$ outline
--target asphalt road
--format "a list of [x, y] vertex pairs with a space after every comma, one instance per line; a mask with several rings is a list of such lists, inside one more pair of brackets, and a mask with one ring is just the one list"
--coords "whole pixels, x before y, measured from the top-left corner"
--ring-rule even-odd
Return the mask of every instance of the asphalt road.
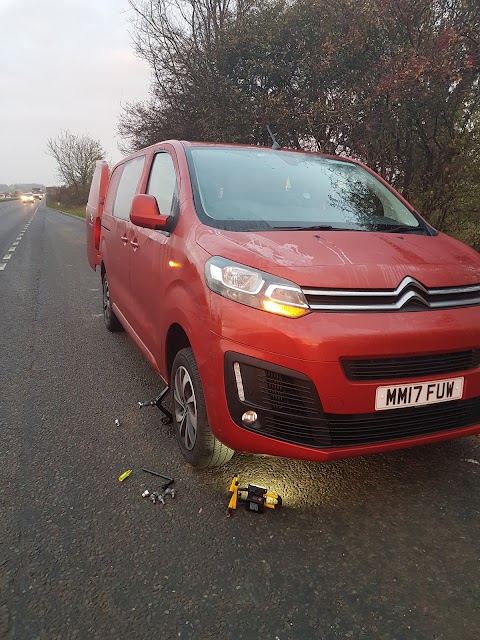
[[[84, 222], [36, 205], [0, 202], [0, 259], [18, 242], [0, 275], [0, 638], [5, 640], [136, 639], [216, 639], [327, 640], [340, 638], [378, 640], [477, 640], [480, 636], [480, 438], [476, 437], [394, 453], [323, 464], [237, 455], [225, 469], [198, 474], [183, 463], [170, 428], [162, 425], [157, 409], [138, 410], [136, 401], [153, 398], [160, 387], [155, 374], [125, 334], [110, 335], [102, 325], [100, 279], [86, 263]], [[236, 469], [244, 481], [256, 482], [284, 495], [285, 508], [256, 515], [238, 510], [232, 519], [225, 519], [228, 484]], [[141, 498], [142, 490], [159, 488], [154, 478], [140, 471], [143, 466], [162, 471], [176, 478], [177, 496], [163, 508]], [[123, 484], [116, 479], [126, 468], [135, 470]]]

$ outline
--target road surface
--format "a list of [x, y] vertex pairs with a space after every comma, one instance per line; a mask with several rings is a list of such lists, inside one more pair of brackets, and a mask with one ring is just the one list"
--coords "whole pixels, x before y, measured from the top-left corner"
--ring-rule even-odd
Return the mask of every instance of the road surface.
[[[0, 311], [0, 507], [0, 638], [7, 640], [211, 639], [320, 640], [340, 639], [391, 640], [477, 640], [480, 636], [480, 438], [475, 437], [416, 449], [325, 464], [238, 455], [223, 469], [198, 474], [183, 463], [170, 428], [162, 425], [157, 409], [138, 410], [137, 401], [154, 397], [161, 387], [154, 373], [125, 333], [109, 334], [102, 324], [100, 279], [86, 263], [84, 221], [47, 209], [44, 202], [34, 204], [0, 203], [0, 259]], [[228, 483], [236, 470], [243, 481], [261, 484], [284, 496], [285, 508], [255, 516], [242, 510], [225, 519]], [[178, 495], [163, 508], [141, 498], [142, 490], [159, 488], [157, 481], [140, 470], [145, 466], [175, 476]], [[116, 478], [128, 468], [135, 472], [122, 484]]]

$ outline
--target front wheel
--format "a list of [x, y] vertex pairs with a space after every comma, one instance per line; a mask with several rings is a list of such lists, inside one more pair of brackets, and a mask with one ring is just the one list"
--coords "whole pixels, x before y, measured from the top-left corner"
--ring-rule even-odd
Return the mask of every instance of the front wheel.
[[186, 461], [194, 467], [201, 469], [221, 466], [230, 460], [234, 451], [220, 442], [213, 434], [208, 423], [202, 384], [194, 354], [191, 348], [185, 348], [177, 353], [172, 368], [171, 379], [174, 413], [174, 427], [178, 444]]

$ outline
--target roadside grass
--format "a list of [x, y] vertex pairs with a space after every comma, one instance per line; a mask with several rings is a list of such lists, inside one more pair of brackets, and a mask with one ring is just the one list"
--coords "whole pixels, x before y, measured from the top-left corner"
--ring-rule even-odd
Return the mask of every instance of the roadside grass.
[[85, 206], [73, 206], [65, 205], [61, 203], [57, 202], [53, 202], [47, 198], [46, 205], [47, 207], [58, 210], [62, 212], [70, 214], [80, 218], [85, 218], [86, 214], [85, 210]]

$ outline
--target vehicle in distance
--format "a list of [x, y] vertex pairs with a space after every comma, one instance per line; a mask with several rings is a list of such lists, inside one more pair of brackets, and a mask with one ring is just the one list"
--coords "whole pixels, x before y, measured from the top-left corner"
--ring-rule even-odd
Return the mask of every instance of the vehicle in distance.
[[42, 189], [41, 188], [33, 187], [32, 188], [32, 194], [34, 198], [40, 200], [44, 197], [44, 193]]
[[104, 320], [109, 331], [124, 327], [172, 392], [175, 435], [186, 461], [199, 468], [224, 464], [235, 450], [320, 461], [369, 454], [480, 433], [480, 257], [475, 251], [434, 229], [388, 184], [362, 163], [349, 159], [281, 149], [168, 141], [136, 152], [116, 165], [110, 175], [106, 162], [97, 163], [87, 207], [88, 262], [102, 277]]
[[26, 204], [27, 203], [33, 203], [35, 202], [35, 198], [33, 194], [31, 193], [25, 193], [23, 194], [22, 194], [20, 200], [21, 198], [22, 203]]

